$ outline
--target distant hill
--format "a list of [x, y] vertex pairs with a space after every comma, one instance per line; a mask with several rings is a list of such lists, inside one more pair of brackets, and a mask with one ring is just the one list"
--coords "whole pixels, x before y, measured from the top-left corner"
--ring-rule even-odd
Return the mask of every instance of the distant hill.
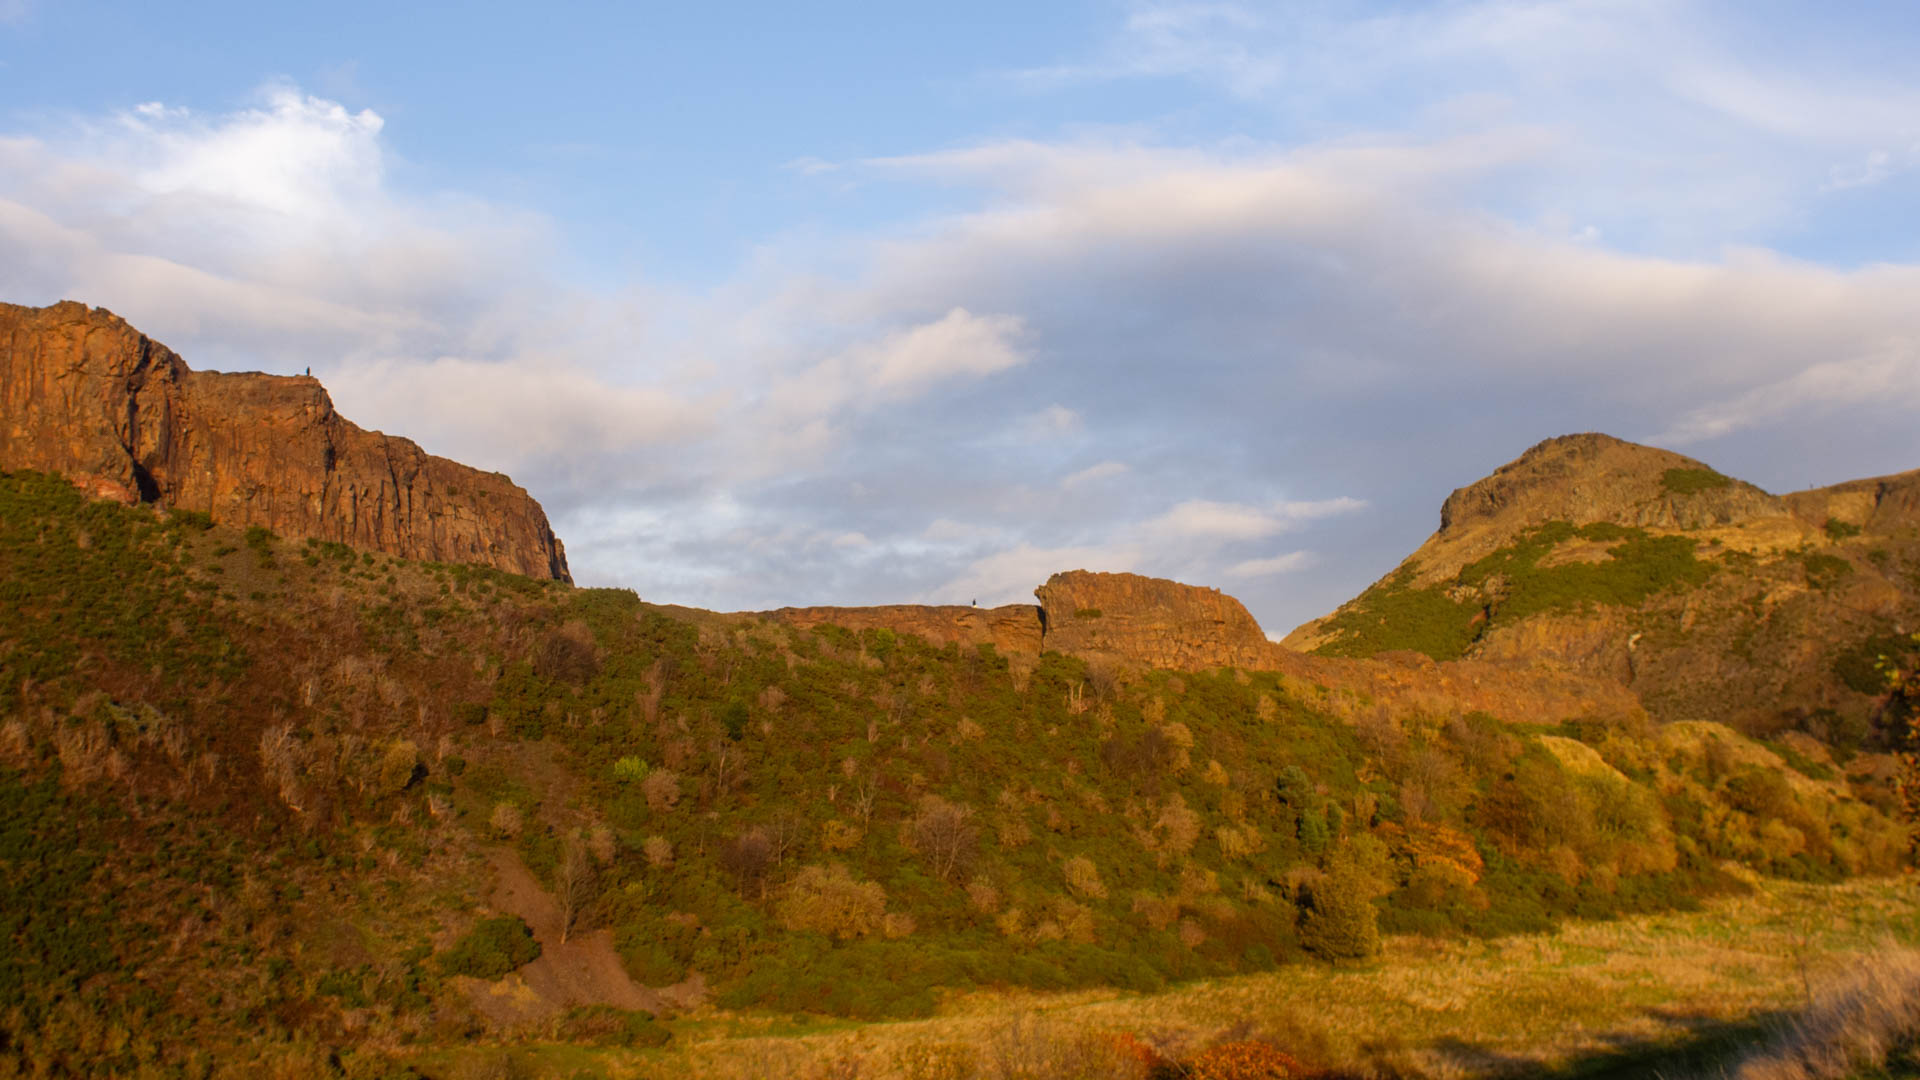
[[1920, 471], [1778, 497], [1671, 452], [1588, 433], [1549, 440], [1444, 501], [1440, 528], [1396, 569], [1338, 611], [1293, 630], [1286, 645], [1326, 656], [1367, 657], [1398, 650], [1608, 678], [1633, 689], [1656, 720], [1722, 720], [1756, 735], [1796, 728], [1848, 747], [1865, 739], [1885, 683], [1874, 664], [1920, 626]]

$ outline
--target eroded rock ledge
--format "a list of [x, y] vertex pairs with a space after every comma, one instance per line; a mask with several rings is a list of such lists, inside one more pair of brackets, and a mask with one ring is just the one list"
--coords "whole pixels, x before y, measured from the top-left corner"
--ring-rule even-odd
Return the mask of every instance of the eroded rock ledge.
[[474, 469], [426, 453], [411, 441], [361, 429], [336, 413], [325, 390], [315, 378], [191, 371], [180, 357], [104, 309], [66, 301], [42, 309], [0, 303], [0, 468], [61, 472], [95, 495], [203, 512], [225, 525], [262, 525], [285, 537], [330, 540], [413, 559], [482, 564], [532, 577], [571, 580], [563, 550], [539, 504], [504, 475]]
[[804, 630], [828, 623], [854, 630], [881, 628], [915, 635], [935, 644], [990, 645], [1003, 652], [1037, 653], [1045, 649], [1175, 670], [1266, 666], [1273, 647], [1241, 602], [1216, 590], [1136, 575], [1075, 570], [1056, 574], [1034, 591], [1041, 604], [993, 607], [894, 605], [885, 606], [784, 608], [762, 616]]

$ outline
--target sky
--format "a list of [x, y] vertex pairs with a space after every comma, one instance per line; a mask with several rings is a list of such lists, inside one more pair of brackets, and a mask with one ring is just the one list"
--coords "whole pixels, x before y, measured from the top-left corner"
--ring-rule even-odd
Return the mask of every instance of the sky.
[[811, 604], [1020, 602], [1060, 569], [1132, 571], [1222, 588], [1277, 636], [1361, 591], [1433, 531], [1442, 499], [1548, 436], [1592, 429], [1677, 450], [1777, 492], [1920, 467], [1920, 4], [1676, 0], [1454, 0], [1447, 2], [808, 4], [117, 4], [70, 0], [0, 0], [0, 300], [37, 305], [71, 298], [113, 310], [202, 369], [316, 373], [347, 418], [516, 480], [546, 506], [581, 584], [630, 586], [646, 599], [731, 611]]

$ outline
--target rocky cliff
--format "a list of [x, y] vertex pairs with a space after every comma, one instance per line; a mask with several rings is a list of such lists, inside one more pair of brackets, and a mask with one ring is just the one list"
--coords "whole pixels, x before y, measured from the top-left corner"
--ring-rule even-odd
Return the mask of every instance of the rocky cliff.
[[411, 441], [364, 430], [338, 415], [321, 383], [311, 378], [192, 371], [177, 355], [105, 310], [65, 301], [43, 309], [0, 304], [0, 469], [59, 472], [97, 496], [203, 512], [222, 523], [264, 526], [283, 536], [331, 540], [415, 559], [482, 564], [532, 577], [570, 580], [563, 549], [537, 502], [503, 475], [479, 471], [426, 453]]
[[1045, 647], [1081, 656], [1108, 656], [1153, 667], [1181, 670], [1264, 666], [1271, 644], [1241, 602], [1217, 590], [1125, 573], [1103, 573], [1078, 570], [1055, 574], [1035, 591], [1045, 622]]

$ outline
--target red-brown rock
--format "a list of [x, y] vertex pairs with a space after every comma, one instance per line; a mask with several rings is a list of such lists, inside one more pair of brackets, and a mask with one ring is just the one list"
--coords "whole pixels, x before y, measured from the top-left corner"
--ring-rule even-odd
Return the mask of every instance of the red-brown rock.
[[1179, 670], [1266, 666], [1271, 644], [1241, 602], [1216, 590], [1132, 574], [1077, 570], [1055, 574], [1035, 591], [1044, 613], [1046, 648], [1083, 656], [1107, 656], [1152, 667]]
[[409, 440], [363, 430], [337, 414], [322, 384], [311, 378], [192, 371], [177, 355], [105, 310], [66, 301], [41, 309], [0, 304], [0, 468], [59, 472], [95, 495], [209, 513], [215, 521], [236, 526], [262, 525], [285, 537], [326, 539], [414, 559], [481, 564], [533, 577], [570, 580], [563, 549], [537, 502], [502, 474], [486, 473], [426, 453]]

